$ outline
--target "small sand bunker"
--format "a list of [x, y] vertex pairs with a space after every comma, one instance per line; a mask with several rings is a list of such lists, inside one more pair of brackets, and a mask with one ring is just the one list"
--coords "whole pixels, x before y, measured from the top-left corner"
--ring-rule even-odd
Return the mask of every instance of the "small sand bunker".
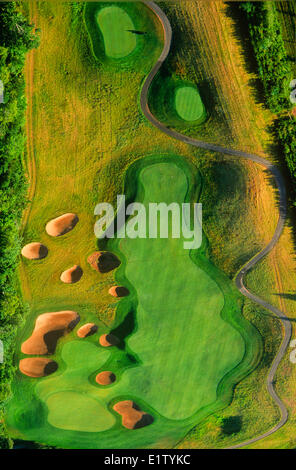
[[61, 236], [67, 233], [73, 229], [76, 225], [78, 223], [79, 219], [77, 215], [73, 213], [67, 213], [65, 214], [60, 216], [48, 222], [46, 226], [46, 232], [51, 236], [56, 237]]
[[102, 273], [106, 273], [111, 271], [117, 268], [121, 263], [119, 259], [118, 259], [116, 255], [110, 252], [96, 252], [94, 253], [88, 257], [88, 263], [96, 270]]
[[36, 377], [34, 378], [43, 377], [49, 375], [53, 373], [58, 369], [58, 365], [55, 361], [45, 358], [40, 358], [28, 358], [20, 360], [19, 364], [19, 368], [22, 373], [30, 377]]
[[142, 427], [146, 426], [150, 424], [154, 421], [153, 417], [149, 414], [145, 412], [141, 411], [140, 407], [136, 405], [133, 401], [129, 400], [125, 400], [127, 401], [123, 401], [116, 403], [113, 407], [113, 409], [122, 416], [122, 425], [128, 429], [138, 429]]
[[83, 274], [83, 271], [81, 267], [77, 265], [74, 265], [74, 266], [68, 269], [61, 274], [60, 279], [63, 282], [69, 284], [77, 283], [81, 278]]
[[42, 259], [46, 257], [48, 253], [48, 250], [46, 246], [38, 242], [34, 242], [24, 246], [21, 252], [22, 256], [23, 256], [28, 259], [33, 260]]
[[114, 335], [110, 334], [105, 334], [100, 337], [99, 341], [102, 347], [109, 347], [118, 345], [120, 342], [118, 338]]
[[129, 295], [129, 291], [126, 287], [120, 286], [114, 286], [109, 289], [109, 294], [110, 294], [115, 297], [124, 297]]
[[81, 338], [85, 338], [92, 335], [97, 332], [98, 328], [94, 323], [88, 323], [84, 325], [77, 331], [77, 336]]
[[116, 378], [115, 374], [113, 372], [109, 371], [103, 371], [96, 376], [96, 382], [101, 385], [109, 385], [115, 382]]
[[62, 311], [58, 312], [46, 313], [38, 316], [35, 323], [35, 327], [31, 336], [22, 344], [21, 351], [25, 354], [33, 355], [34, 354], [38, 355], [53, 354], [55, 351], [58, 339], [71, 331], [76, 326], [80, 319], [79, 315], [73, 311]]

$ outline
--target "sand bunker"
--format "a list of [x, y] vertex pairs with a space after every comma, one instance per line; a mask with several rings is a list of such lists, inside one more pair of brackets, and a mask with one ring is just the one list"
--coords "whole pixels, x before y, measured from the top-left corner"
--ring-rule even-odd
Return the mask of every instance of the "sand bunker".
[[115, 382], [116, 378], [115, 374], [113, 372], [109, 371], [103, 371], [96, 376], [96, 382], [101, 385], [109, 385]]
[[110, 252], [96, 252], [94, 253], [88, 257], [88, 263], [96, 270], [102, 273], [106, 273], [111, 271], [117, 268], [121, 263], [119, 259], [118, 259], [116, 255]]
[[149, 414], [145, 412], [141, 411], [140, 407], [136, 405], [133, 401], [129, 400], [125, 400], [127, 401], [123, 401], [116, 403], [113, 407], [113, 409], [122, 416], [122, 425], [128, 429], [138, 429], [142, 427], [146, 426], [150, 424], [154, 421], [153, 417]]
[[21, 252], [22, 255], [26, 258], [32, 260], [45, 258], [48, 254], [48, 250], [46, 246], [38, 242], [34, 242], [24, 246]]
[[73, 213], [67, 213], [52, 220], [47, 223], [46, 228], [46, 232], [51, 236], [56, 237], [61, 236], [67, 233], [73, 229], [76, 225], [78, 223], [79, 219], [77, 215]]
[[74, 266], [65, 271], [61, 274], [60, 279], [61, 281], [68, 284], [72, 284], [78, 282], [81, 278], [83, 274], [83, 271], [81, 267], [77, 265], [74, 265]]
[[119, 339], [115, 336], [111, 334], [105, 334], [100, 337], [99, 341], [102, 347], [109, 347], [118, 345], [120, 343]]
[[43, 377], [49, 375], [53, 373], [58, 369], [58, 365], [56, 362], [46, 358], [28, 358], [20, 360], [19, 364], [19, 368], [22, 373], [30, 377], [36, 377], [34, 378]]
[[115, 297], [124, 297], [129, 295], [129, 291], [126, 287], [120, 286], [114, 286], [109, 289], [109, 294], [110, 294]]
[[84, 338], [92, 335], [97, 332], [98, 328], [94, 323], [88, 323], [84, 325], [77, 331], [77, 336], [81, 338]]
[[22, 344], [21, 351], [25, 354], [33, 355], [34, 354], [40, 355], [49, 354], [53, 354], [55, 351], [58, 339], [71, 331], [76, 326], [80, 319], [79, 315], [73, 311], [61, 311], [59, 312], [46, 313], [38, 316], [35, 323], [35, 327], [31, 336]]

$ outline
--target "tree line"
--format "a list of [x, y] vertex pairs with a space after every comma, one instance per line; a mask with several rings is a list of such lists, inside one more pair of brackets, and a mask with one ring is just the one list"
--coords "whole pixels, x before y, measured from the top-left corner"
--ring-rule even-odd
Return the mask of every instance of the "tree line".
[[291, 89], [289, 85], [293, 77], [290, 63], [285, 48], [282, 31], [277, 12], [276, 7], [274, 2], [241, 2], [240, 7], [245, 13], [248, 24], [249, 32], [258, 68], [258, 72], [263, 85], [266, 104], [273, 113], [280, 113], [274, 124], [274, 132], [279, 144], [281, 152], [284, 157], [285, 161], [292, 183], [293, 192], [292, 197], [294, 206], [296, 206], [296, 118], [286, 112], [293, 107], [290, 98]]
[[13, 357], [17, 327], [23, 318], [24, 308], [19, 290], [16, 272], [21, 245], [20, 236], [20, 224], [22, 213], [26, 203], [26, 182], [24, 174], [25, 134], [24, 128], [26, 103], [25, 92], [24, 67], [26, 53], [31, 49], [37, 47], [39, 42], [37, 37], [33, 32], [33, 27], [17, 9], [17, 2], [0, 2], [0, 79], [3, 85], [4, 100], [0, 105], [0, 339], [4, 346], [4, 360], [0, 367], [0, 448], [11, 447], [11, 440], [7, 437], [3, 417], [3, 407], [10, 394], [10, 385], [15, 372]]

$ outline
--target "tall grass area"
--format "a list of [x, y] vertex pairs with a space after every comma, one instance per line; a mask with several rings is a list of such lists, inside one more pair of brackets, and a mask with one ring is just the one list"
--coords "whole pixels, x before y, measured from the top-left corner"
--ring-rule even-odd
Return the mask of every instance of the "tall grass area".
[[4, 362], [0, 366], [0, 448], [10, 447], [12, 444], [6, 433], [3, 421], [3, 407], [10, 394], [10, 384], [15, 372], [13, 361], [15, 339], [17, 327], [23, 319], [24, 307], [20, 293], [16, 270], [18, 264], [20, 247], [21, 242], [19, 232], [21, 216], [26, 203], [26, 186], [24, 174], [23, 160], [25, 148], [24, 119], [26, 106], [23, 70], [26, 53], [38, 45], [38, 40], [32, 33], [32, 28], [25, 19], [18, 11], [14, 2], [0, 3], [0, 78], [4, 86], [4, 103], [0, 105], [0, 265], [0, 338], [4, 346]]

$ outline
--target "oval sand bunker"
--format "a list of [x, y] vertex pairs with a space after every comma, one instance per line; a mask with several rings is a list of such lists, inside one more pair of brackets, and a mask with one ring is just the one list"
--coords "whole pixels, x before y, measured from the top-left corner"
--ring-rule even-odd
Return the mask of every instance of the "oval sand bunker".
[[113, 372], [109, 371], [103, 371], [96, 376], [96, 382], [100, 385], [105, 385], [103, 386], [109, 385], [115, 382], [116, 378], [115, 374]]
[[58, 365], [56, 362], [46, 358], [26, 358], [19, 361], [19, 368], [22, 373], [27, 376], [36, 378], [43, 377], [49, 375], [53, 373], [58, 369]]
[[81, 267], [77, 265], [74, 265], [74, 266], [68, 269], [61, 274], [60, 279], [63, 282], [67, 284], [71, 284], [76, 283], [80, 280], [83, 274], [83, 271]]
[[118, 259], [116, 255], [110, 252], [105, 252], [101, 251], [103, 252], [95, 252], [91, 255], [88, 258], [88, 262], [93, 268], [94, 269], [102, 273], [107, 273], [117, 268], [121, 263], [119, 259]]
[[109, 347], [118, 345], [120, 342], [118, 338], [114, 335], [110, 334], [105, 334], [100, 337], [99, 341], [102, 347]]
[[32, 260], [42, 259], [46, 257], [48, 253], [48, 250], [46, 246], [38, 242], [32, 242], [32, 243], [25, 245], [22, 250], [21, 253], [25, 258]]
[[136, 405], [133, 401], [129, 400], [125, 400], [127, 401], [123, 401], [116, 403], [113, 407], [113, 409], [122, 416], [122, 425], [128, 429], [138, 429], [146, 426], [150, 424], [154, 421], [153, 417], [149, 414], [145, 412], [141, 411], [140, 407]]
[[98, 328], [94, 323], [88, 323], [84, 325], [77, 331], [77, 336], [81, 338], [84, 338], [92, 335], [97, 332]]
[[61, 236], [67, 233], [73, 229], [76, 225], [78, 223], [79, 219], [77, 215], [73, 213], [67, 213], [65, 214], [60, 216], [48, 222], [46, 226], [46, 232], [51, 236], [56, 237]]
[[62, 311], [58, 312], [46, 313], [38, 316], [35, 323], [35, 327], [31, 336], [22, 344], [21, 351], [25, 354], [36, 354], [38, 355], [53, 354], [55, 351], [58, 339], [71, 331], [76, 326], [80, 319], [79, 315], [75, 312], [71, 311]]
[[114, 297], [125, 297], [129, 295], [129, 291], [126, 287], [120, 286], [114, 286], [109, 289], [109, 294], [113, 296]]

